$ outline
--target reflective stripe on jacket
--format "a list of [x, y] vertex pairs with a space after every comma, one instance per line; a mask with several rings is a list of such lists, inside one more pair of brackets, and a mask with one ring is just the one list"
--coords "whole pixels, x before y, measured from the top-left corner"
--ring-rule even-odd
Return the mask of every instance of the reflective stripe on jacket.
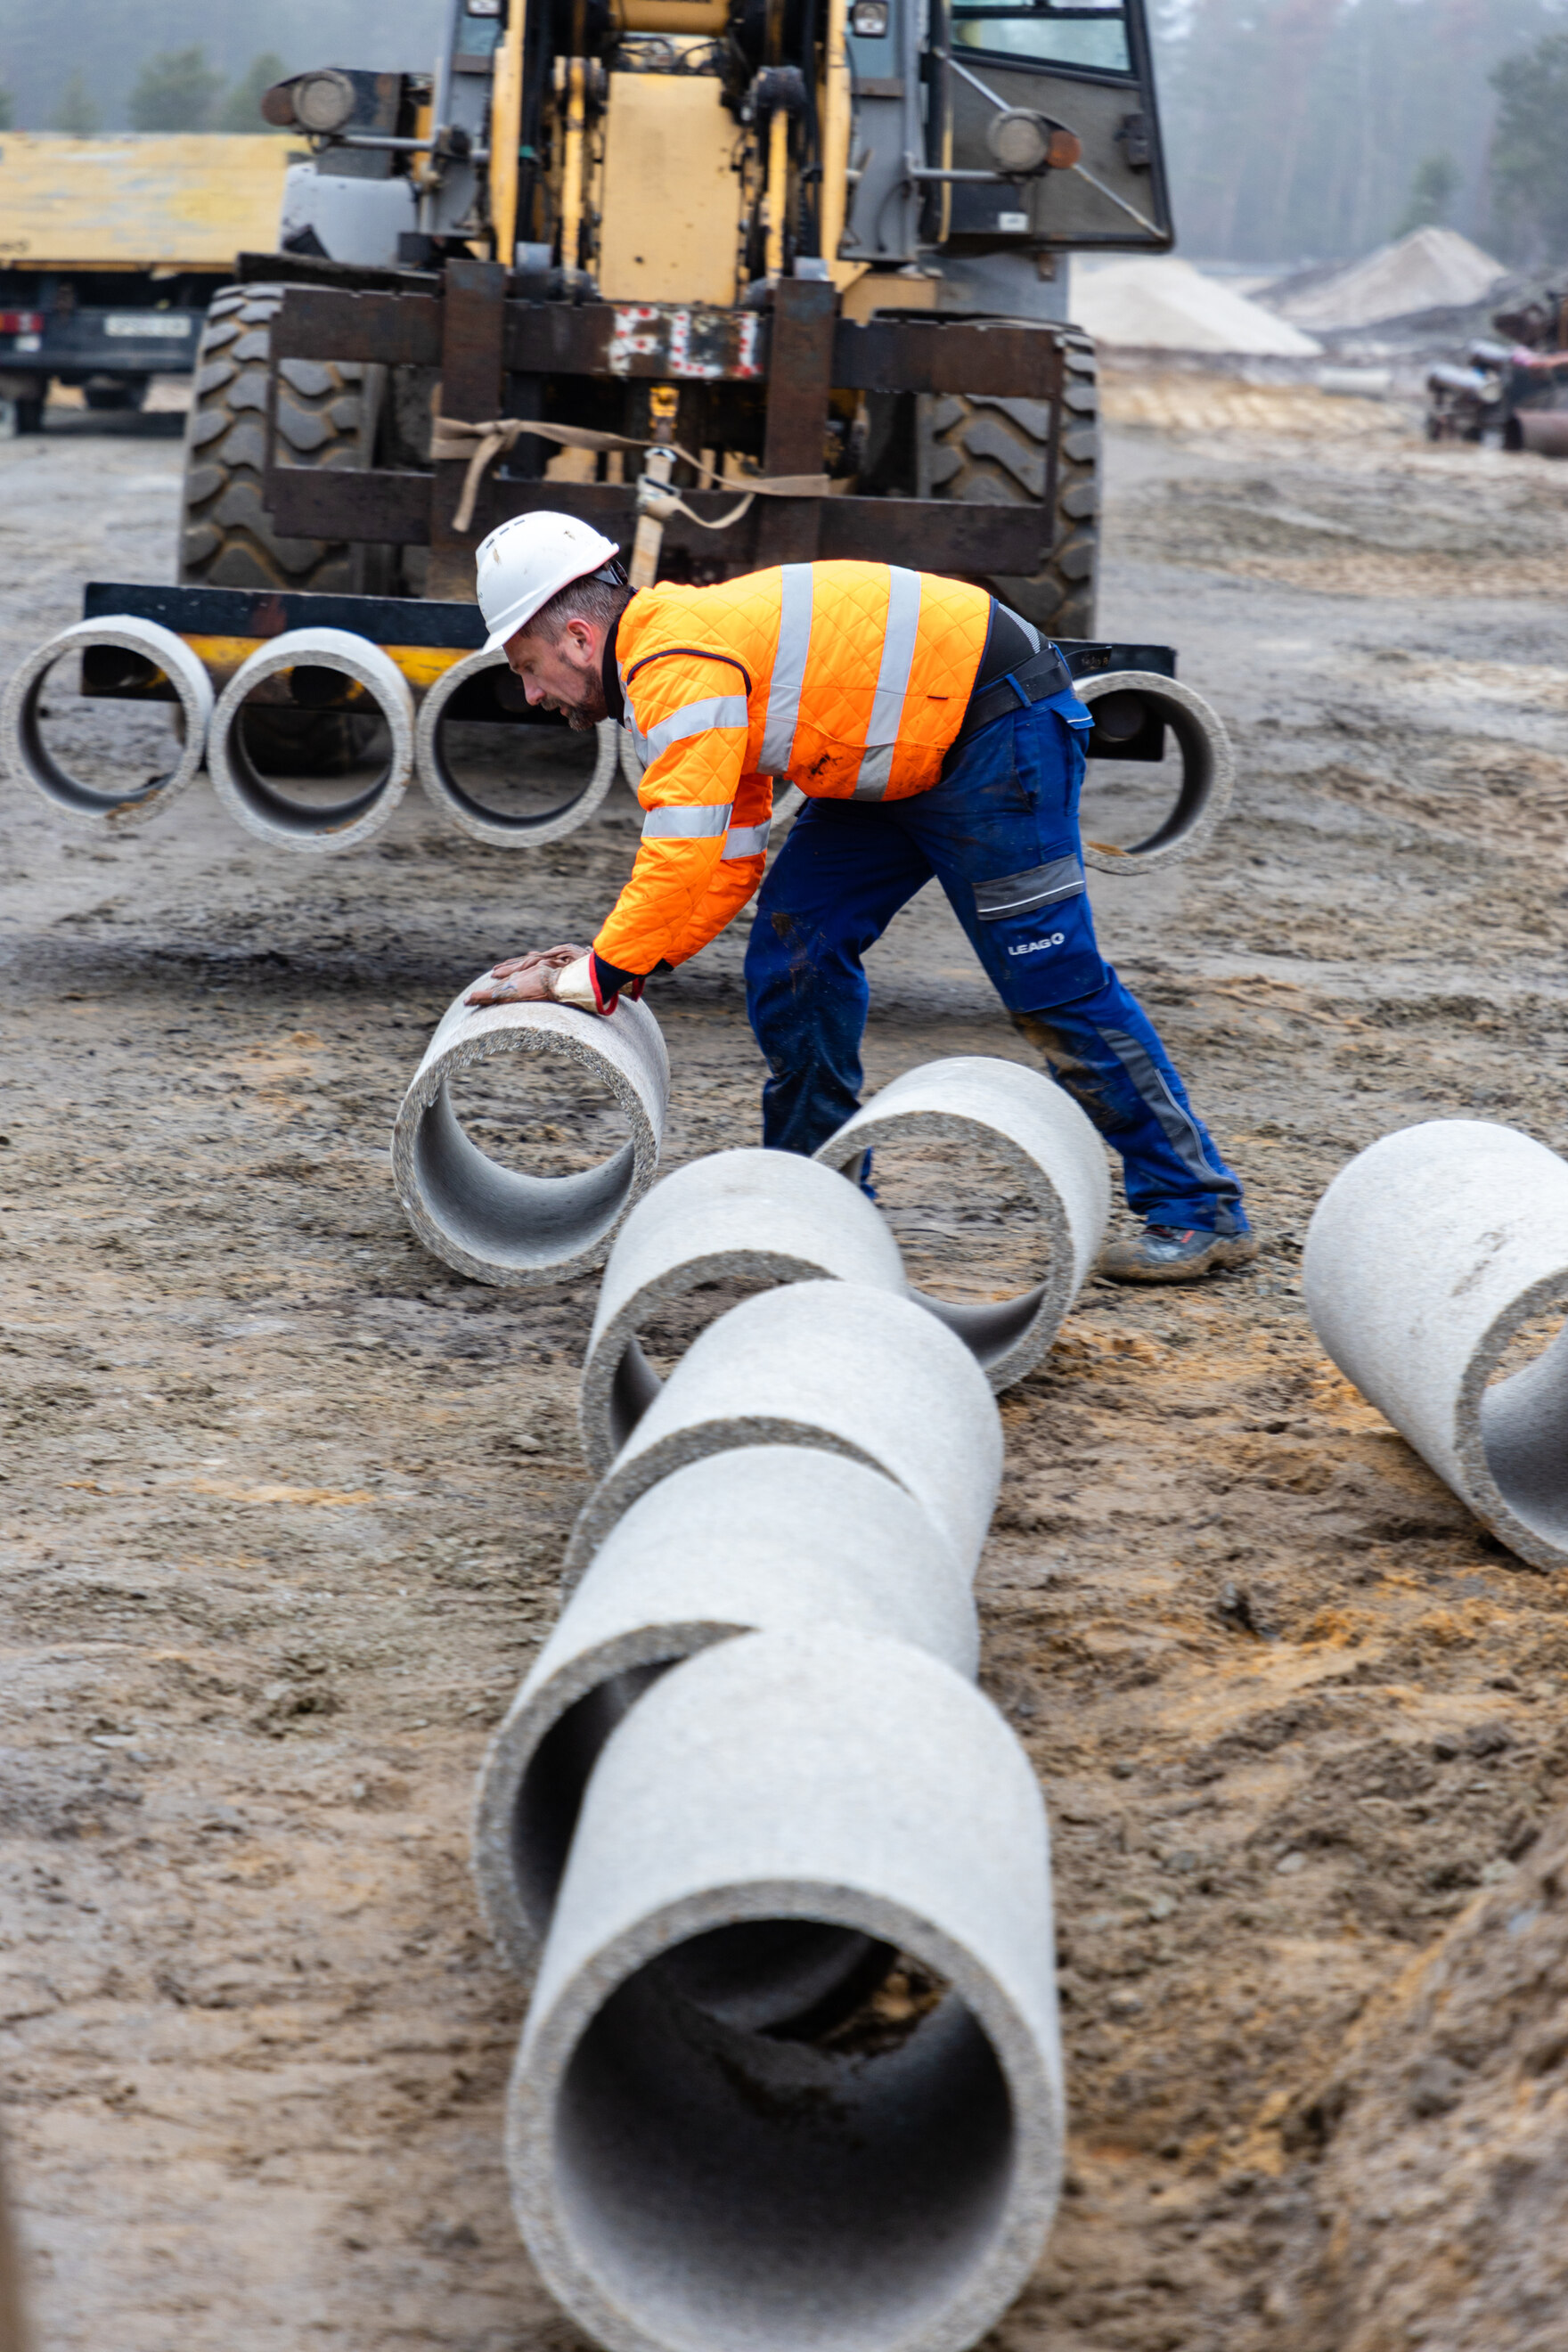
[[762, 879], [774, 779], [790, 781], [814, 797], [894, 799], [930, 789], [959, 730], [985, 644], [991, 608], [986, 591], [947, 578], [876, 563], [836, 562], [784, 566], [704, 588], [666, 583], [636, 595], [620, 619], [615, 650], [646, 822], [634, 872], [593, 945], [602, 960], [621, 971], [645, 974], [662, 960], [677, 965], [710, 940], [746, 902]]

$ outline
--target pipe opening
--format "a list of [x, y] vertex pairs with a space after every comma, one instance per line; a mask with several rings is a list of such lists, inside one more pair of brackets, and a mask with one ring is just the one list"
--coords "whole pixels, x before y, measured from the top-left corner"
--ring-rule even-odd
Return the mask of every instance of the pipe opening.
[[1080, 831], [1098, 846], [1137, 856], [1167, 846], [1188, 832], [1206, 804], [1214, 782], [1215, 764], [1212, 743], [1193, 713], [1178, 703], [1163, 701], [1150, 690], [1122, 689], [1097, 698], [1090, 706], [1096, 721], [1079, 809]]
[[[93, 658], [105, 649], [117, 672], [133, 667], [157, 678], [152, 664], [128, 649], [78, 646], [68, 646], [34, 678], [23, 699], [16, 721], [18, 748], [32, 780], [47, 796], [79, 816], [108, 816], [148, 803], [163, 793], [184, 765], [188, 727], [185, 711], [178, 699], [121, 699], [101, 682], [105, 666]], [[145, 682], [132, 677], [127, 685]]]
[[672, 1658], [622, 1670], [589, 1690], [562, 1714], [536, 1747], [517, 1794], [510, 1829], [514, 1873], [524, 1906], [531, 1918], [546, 1920], [553, 1910], [589, 1778], [606, 1740], [645, 1692], [679, 1660]]
[[612, 1380], [609, 1404], [612, 1443], [618, 1452], [660, 1392], [662, 1384], [703, 1330], [743, 1300], [777, 1287], [783, 1274], [763, 1273], [753, 1277], [735, 1276], [697, 1283], [679, 1293], [670, 1286], [639, 1327], [622, 1354]]
[[239, 703], [226, 738], [228, 769], [237, 793], [273, 826], [310, 835], [352, 824], [374, 806], [392, 778], [394, 755], [391, 731], [384, 716], [363, 709], [363, 688], [359, 705], [330, 696], [317, 681], [329, 680], [346, 689], [359, 683], [321, 665], [309, 665], [284, 675], [294, 691], [287, 701], [268, 690], [275, 682], [268, 679]]
[[776, 2352], [888, 2352], [941, 2322], [986, 2259], [1004, 2223], [1015, 2166], [1014, 2116], [1003, 2069], [984, 2032], [960, 1995], [930, 1977], [911, 1998], [907, 1963], [877, 1944], [877, 1985], [850, 2013], [807, 2038], [730, 2021], [724, 1986], [743, 1984], [747, 1967], [791, 1952], [805, 1973], [857, 1929], [822, 1917], [765, 1919], [694, 1937], [648, 1963], [605, 2000], [576, 2044], [559, 2092], [555, 2115], [556, 2202], [572, 2251], [610, 2305], [638, 2312], [647, 2338], [689, 2352], [756, 2342]]
[[1494, 1335], [1502, 1341], [1479, 1403], [1479, 1432], [1487, 1466], [1506, 1506], [1535, 1536], [1562, 1551], [1568, 1551], [1568, 1323], [1563, 1305], [1544, 1314], [1528, 1313], [1511, 1328]]
[[1135, 859], [1163, 862], [1197, 845], [1224, 814], [1232, 789], [1233, 758], [1222, 722], [1204, 699], [1181, 683], [1149, 671], [1108, 672], [1079, 682], [1077, 691], [1095, 720], [1079, 813], [1087, 864], [1100, 870], [1136, 872]]
[[446, 719], [437, 735], [434, 754], [446, 792], [473, 816], [524, 835], [558, 818], [589, 792], [597, 776], [601, 751], [596, 730], [584, 735], [563, 726]]
[[254, 652], [227, 682], [214, 714], [209, 733], [209, 768], [219, 796], [246, 829], [283, 846], [321, 851], [345, 847], [374, 834], [391, 819], [405, 786], [413, 757], [413, 706], [406, 682], [382, 648], [344, 630], [315, 626], [286, 633]]
[[500, 654], [473, 656], [454, 666], [429, 691], [419, 714], [416, 755], [420, 781], [428, 796], [461, 829], [493, 845], [536, 846], [574, 831], [598, 808], [616, 777], [618, 729], [607, 720], [586, 731], [574, 730], [555, 714], [531, 709], [521, 683]]
[[[447, 1236], [471, 1255], [502, 1267], [527, 1268], [558, 1262], [593, 1246], [613, 1229], [632, 1194], [637, 1159], [625, 1110], [606, 1086], [575, 1059], [560, 1054], [501, 1052], [468, 1062], [441, 1087], [420, 1118], [413, 1146], [415, 1170], [426, 1209]], [[524, 1080], [523, 1100], [518, 1102], [518, 1079]]]
[[1025, 1185], [1017, 1158], [972, 1139], [902, 1139], [892, 1127], [873, 1149], [869, 1176], [879, 1204], [898, 1241], [912, 1294], [967, 1344], [984, 1368], [1018, 1343], [1044, 1303], [1055, 1255], [1035, 1196]]

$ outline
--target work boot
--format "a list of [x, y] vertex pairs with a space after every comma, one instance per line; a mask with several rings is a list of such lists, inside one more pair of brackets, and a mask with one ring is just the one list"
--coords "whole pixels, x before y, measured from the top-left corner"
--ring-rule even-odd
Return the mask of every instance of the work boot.
[[1256, 1260], [1258, 1251], [1258, 1238], [1250, 1233], [1226, 1236], [1208, 1229], [1177, 1228], [1151, 1223], [1138, 1236], [1110, 1243], [1100, 1255], [1096, 1270], [1110, 1280], [1124, 1283], [1176, 1283], [1193, 1281], [1215, 1271], [1239, 1267]]

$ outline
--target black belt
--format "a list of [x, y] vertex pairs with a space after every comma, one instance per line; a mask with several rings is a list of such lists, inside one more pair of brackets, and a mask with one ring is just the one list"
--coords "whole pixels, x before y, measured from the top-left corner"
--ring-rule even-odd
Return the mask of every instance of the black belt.
[[1047, 642], [1026, 661], [994, 682], [983, 687], [972, 694], [960, 729], [950, 749], [949, 757], [982, 729], [1009, 712], [1071, 689], [1074, 681], [1066, 661], [1056, 646]]

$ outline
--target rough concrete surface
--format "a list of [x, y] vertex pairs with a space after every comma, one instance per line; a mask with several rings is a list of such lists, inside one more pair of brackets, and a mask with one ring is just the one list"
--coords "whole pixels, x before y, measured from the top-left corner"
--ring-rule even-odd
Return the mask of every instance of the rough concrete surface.
[[434, 804], [458, 830], [489, 845], [514, 850], [538, 849], [575, 831], [599, 810], [616, 778], [621, 730], [607, 719], [597, 729], [597, 757], [580, 792], [547, 810], [514, 814], [500, 810], [480, 799], [459, 776], [450, 755], [448, 706], [475, 676], [507, 666], [505, 651], [492, 653], [476, 652], [453, 664], [421, 698], [415, 732], [415, 767], [422, 788]]
[[[341, 628], [314, 626], [289, 632], [254, 651], [233, 675], [216, 702], [207, 733], [207, 767], [216, 794], [242, 827], [269, 847], [314, 854], [360, 851], [392, 822], [414, 771], [415, 714], [412, 693], [401, 672], [380, 646]], [[273, 790], [266, 771], [251, 760], [244, 737], [244, 714], [257, 688], [296, 668], [339, 673], [360, 686], [380, 721], [381, 741], [373, 751], [370, 780], [358, 773], [319, 805], [297, 793]]]
[[708, 1155], [665, 1178], [632, 1210], [616, 1238], [605, 1269], [583, 1376], [578, 1412], [585, 1457], [595, 1471], [605, 1471], [662, 1386], [638, 1339], [668, 1302], [697, 1289], [738, 1283], [775, 1283], [827, 1276], [905, 1292], [902, 1264], [896, 1242], [860, 1188], [795, 1155], [749, 1148]]
[[[379, 843], [340, 859], [293, 858], [242, 836], [200, 786], [132, 841], [84, 833], [14, 783], [0, 793], [10, 1068], [0, 1168], [5, 1206], [3, 2013], [5, 2146], [47, 2352], [574, 2352], [517, 2242], [500, 2147], [522, 1992], [489, 1949], [467, 1872], [469, 1795], [487, 1741], [557, 1614], [561, 1552], [586, 1491], [574, 1398], [598, 1287], [479, 1288], [430, 1259], [409, 1233], [386, 1171], [386, 1132], [433, 1025], [463, 976], [510, 948], [586, 936], [632, 860], [638, 816], [619, 788], [582, 832], [535, 856], [465, 844], [411, 793]], [[1522, 1570], [1331, 1366], [1306, 1322], [1297, 1255], [1313, 1202], [1347, 1159], [1394, 1128], [1436, 1117], [1500, 1120], [1563, 1150], [1561, 856], [1568, 844], [1568, 466], [1425, 445], [1376, 404], [1173, 375], [1115, 384], [1108, 492], [1107, 633], [1181, 646], [1181, 674], [1220, 708], [1238, 750], [1238, 801], [1206, 856], [1129, 883], [1092, 878], [1100, 929], [1248, 1185], [1265, 1245], [1258, 1273], [1156, 1294], [1087, 1285], [1046, 1362], [1002, 1399], [1006, 1476], [979, 1576], [984, 1683], [1027, 1744], [1050, 1806], [1069, 2111], [1068, 2189], [1040, 2265], [986, 2352], [1279, 2352], [1286, 2242], [1305, 2203], [1350, 2219], [1355, 2182], [1322, 2169], [1289, 2119], [1331, 2077], [1353, 2021], [1479, 1903], [1510, 1899], [1523, 1839], [1568, 1797], [1568, 1575]], [[78, 614], [83, 579], [170, 576], [179, 420], [76, 415], [0, 449], [0, 646], [8, 665]], [[936, 893], [925, 892], [873, 952], [868, 1087], [942, 1055], [1027, 1058]], [[664, 1165], [756, 1139], [761, 1065], [743, 1024], [738, 930], [649, 994], [673, 1061]], [[878, 1179], [913, 1280], [1017, 1290], [1027, 1226], [932, 1154]], [[609, 1113], [563, 1124], [568, 1073], [492, 1063], [487, 1148], [516, 1145], [538, 1171], [596, 1165], [616, 1140]], [[1491, 2352], [1538, 2352], [1488, 2269]], [[1365, 2279], [1371, 2341], [1406, 2352], [1379, 2267]], [[1380, 2225], [1427, 2246], [1442, 2219]], [[1088, 829], [1114, 832], [1096, 782]]]
[[[13, 781], [26, 779], [58, 811], [95, 826], [129, 831], [160, 814], [194, 782], [203, 766], [214, 698], [206, 668], [174, 632], [153, 622], [127, 615], [102, 621], [73, 623], [36, 647], [10, 676], [0, 709], [0, 767]], [[80, 656], [90, 648], [119, 648], [162, 669], [177, 694], [183, 726], [178, 742], [163, 730], [167, 764], [149, 777], [134, 740], [125, 745], [126, 755], [107, 776], [95, 764], [82, 776], [59, 758], [46, 738], [42, 719], [47, 694], [77, 695]], [[78, 674], [50, 684], [57, 663]]]
[[[831, 1626], [744, 1635], [673, 1668], [613, 1732], [590, 1781], [513, 2072], [506, 2145], [518, 2220], [542, 2272], [596, 2342], [627, 2352], [965, 2352], [1005, 2306], [1035, 2262], [1059, 2189], [1062, 2112], [1047, 1821], [1026, 1755], [994, 1708], [947, 1664], [904, 1643]], [[861, 1945], [872, 1943], [868, 1975], [826, 2001], [813, 1986], [786, 2002], [770, 1958]], [[900, 1961], [892, 2001], [872, 1989], [894, 1958]]]
[[489, 1749], [477, 1790], [473, 1852], [480, 1902], [497, 1944], [516, 1967], [531, 1964], [553, 1905], [587, 1776], [606, 1738], [646, 1687], [675, 1661], [740, 1632], [842, 1625], [916, 1643], [971, 1677], [977, 1667], [978, 1636], [970, 1578], [919, 1504], [877, 1472], [837, 1454], [799, 1447], [750, 1447], [720, 1454], [675, 1472], [639, 1498], [599, 1549], [513, 1700]]
[[[415, 1233], [434, 1255], [473, 1280], [501, 1286], [550, 1286], [589, 1276], [604, 1263], [616, 1230], [657, 1174], [668, 1095], [669, 1060], [658, 1023], [647, 1005], [625, 998], [613, 1015], [603, 1018], [550, 1002], [470, 1005], [466, 999], [483, 972], [466, 982], [438, 1022], [397, 1113], [390, 1143], [394, 1183]], [[484, 1151], [452, 1098], [458, 1084], [485, 1064], [516, 1056], [531, 1074], [555, 1060], [580, 1073], [613, 1103], [628, 1134], [593, 1166], [536, 1174]], [[584, 1136], [587, 1123], [574, 1121], [575, 1133]]]
[[787, 1444], [837, 1452], [877, 1469], [915, 1498], [971, 1573], [984, 1546], [997, 1492], [1003, 1454], [1000, 1423], [988, 1385], [967, 1348], [941, 1323], [902, 1295], [858, 1283], [815, 1280], [762, 1292], [732, 1307], [699, 1336], [637, 1423], [579, 1516], [563, 1564], [563, 1583], [574, 1585], [609, 1531], [640, 1495], [684, 1464], [740, 1446]]
[[1113, 847], [1086, 836], [1082, 849], [1087, 868], [1131, 879], [1203, 850], [1229, 812], [1235, 791], [1235, 753], [1222, 717], [1212, 703], [1182, 680], [1152, 672], [1129, 670], [1088, 677], [1078, 683], [1078, 697], [1091, 711], [1096, 702], [1121, 694], [1136, 694], [1147, 712], [1157, 715], [1167, 730], [1167, 757], [1179, 763], [1180, 786], [1147, 835], [1132, 843]]
[[1562, 1338], [1521, 1365], [1510, 1363], [1510, 1346], [1547, 1317], [1559, 1325], [1568, 1300], [1568, 1163], [1527, 1135], [1487, 1120], [1426, 1121], [1382, 1139], [1339, 1173], [1312, 1214], [1303, 1260], [1304, 1294], [1315, 1332], [1335, 1363], [1505, 1544], [1538, 1568], [1568, 1566], [1568, 1345]]

